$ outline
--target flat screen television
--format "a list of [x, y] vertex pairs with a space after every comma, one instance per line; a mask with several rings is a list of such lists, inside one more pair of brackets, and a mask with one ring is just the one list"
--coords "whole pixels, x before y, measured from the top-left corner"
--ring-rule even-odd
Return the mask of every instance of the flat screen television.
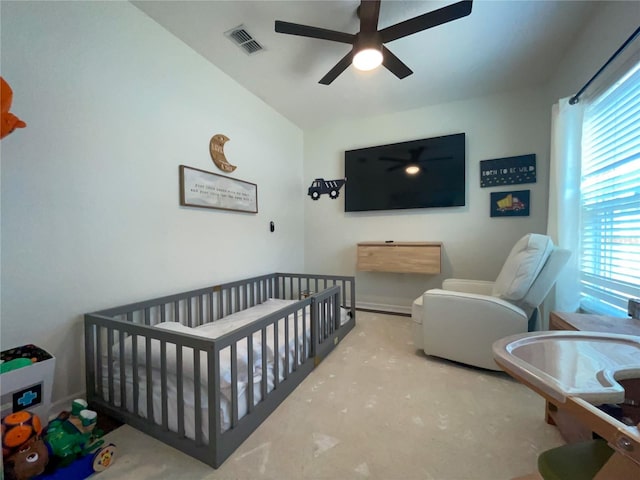
[[345, 212], [465, 206], [465, 133], [456, 134], [345, 151]]

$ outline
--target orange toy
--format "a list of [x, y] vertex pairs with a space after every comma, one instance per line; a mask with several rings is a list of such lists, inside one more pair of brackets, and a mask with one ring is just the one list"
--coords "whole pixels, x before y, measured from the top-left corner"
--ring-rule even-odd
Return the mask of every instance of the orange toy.
[[24, 410], [19, 412], [11, 413], [2, 419], [2, 440], [3, 456], [8, 456], [9, 453], [18, 449], [33, 436], [38, 436], [42, 433], [43, 427], [41, 422], [38, 416], [28, 411]]
[[0, 121], [0, 140], [17, 128], [22, 128], [26, 127], [26, 123], [14, 115], [9, 112], [11, 106], [13, 93], [8, 83], [0, 76], [0, 112], [1, 116]]

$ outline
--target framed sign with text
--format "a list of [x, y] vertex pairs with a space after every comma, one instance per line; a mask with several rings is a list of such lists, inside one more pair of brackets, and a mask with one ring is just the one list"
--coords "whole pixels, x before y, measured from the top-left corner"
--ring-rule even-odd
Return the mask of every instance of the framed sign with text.
[[517, 184], [532, 183], [536, 183], [536, 155], [534, 154], [480, 161], [480, 187], [490, 187]]
[[257, 196], [257, 185], [252, 183], [220, 175], [210, 172], [186, 166], [180, 164], [180, 205], [194, 207], [218, 209], [253, 213], [258, 213]]

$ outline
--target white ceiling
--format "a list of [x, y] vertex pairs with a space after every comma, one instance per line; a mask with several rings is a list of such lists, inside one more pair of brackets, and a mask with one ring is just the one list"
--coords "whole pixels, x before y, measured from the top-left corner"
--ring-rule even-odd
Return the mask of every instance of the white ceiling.
[[[401, 81], [383, 67], [370, 72], [359, 72], [351, 66], [328, 87], [317, 82], [350, 50], [350, 45], [275, 33], [274, 24], [275, 19], [357, 34], [360, 25], [355, 11], [360, 1], [132, 1], [136, 6], [234, 79], [303, 129], [314, 128], [344, 118], [360, 117], [400, 111], [538, 85], [548, 80], [574, 38], [598, 2], [589, 1], [511, 0], [475, 0], [470, 16], [385, 44], [389, 49], [415, 72]], [[450, 4], [457, 0], [421, 1], [382, 0], [379, 29]], [[225, 32], [241, 24], [266, 50], [249, 56], [225, 36]]]

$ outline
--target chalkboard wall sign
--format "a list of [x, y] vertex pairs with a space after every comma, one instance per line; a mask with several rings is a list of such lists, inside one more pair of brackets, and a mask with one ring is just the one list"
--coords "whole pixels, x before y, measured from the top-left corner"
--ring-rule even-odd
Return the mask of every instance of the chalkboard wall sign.
[[531, 183], [536, 183], [536, 154], [527, 155], [480, 161], [480, 187], [487, 187]]

